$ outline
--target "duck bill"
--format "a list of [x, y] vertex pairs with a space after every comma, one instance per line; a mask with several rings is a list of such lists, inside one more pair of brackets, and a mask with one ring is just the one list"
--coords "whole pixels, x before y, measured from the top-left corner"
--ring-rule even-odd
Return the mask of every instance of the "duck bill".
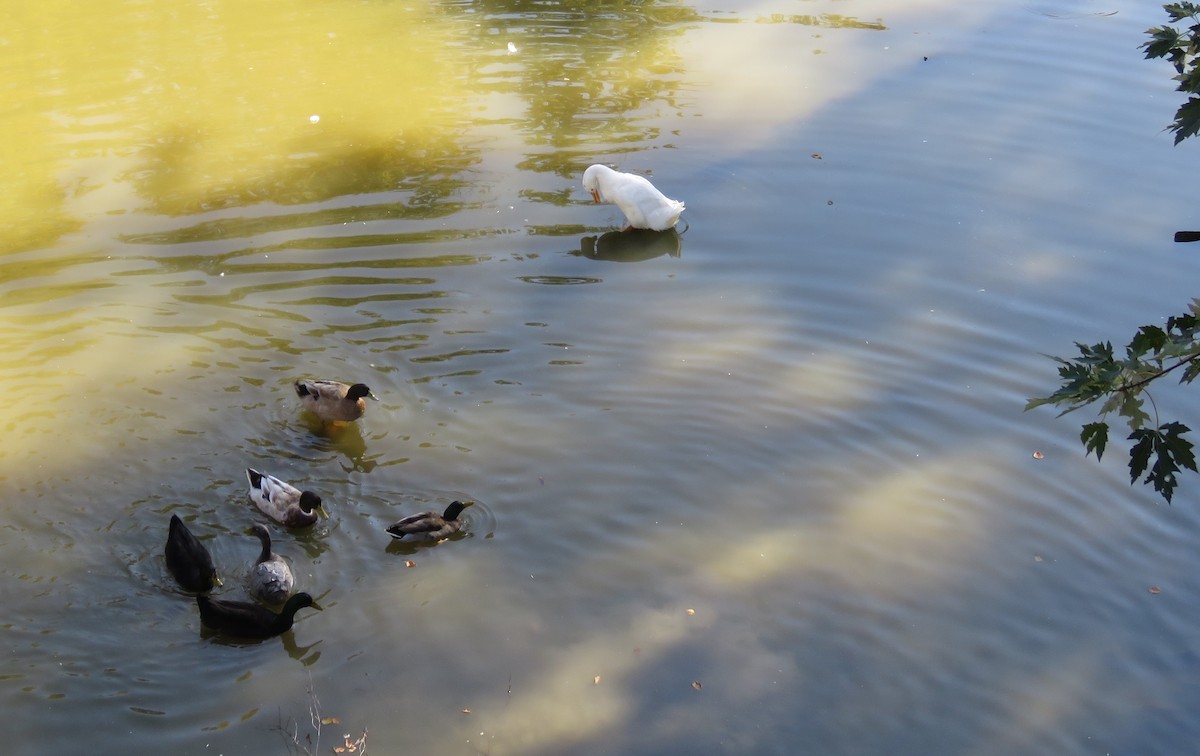
[[214, 574], [213, 579], [214, 584], [218, 587], [223, 587], [224, 583], [219, 575]]
[[325, 609], [314, 599], [311, 604], [311, 608], [321, 611]]
[[594, 190], [589, 190], [595, 203], [600, 203], [601, 201], [598, 191], [593, 189]]
[[317, 510], [320, 515], [327, 519], [331, 516], [330, 515], [327, 509], [322, 504], [317, 506]]

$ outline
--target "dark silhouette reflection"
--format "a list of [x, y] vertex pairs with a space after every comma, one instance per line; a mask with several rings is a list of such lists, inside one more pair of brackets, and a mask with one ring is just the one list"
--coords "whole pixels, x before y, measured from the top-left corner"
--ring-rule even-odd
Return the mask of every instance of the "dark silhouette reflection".
[[321, 657], [321, 652], [314, 649], [321, 644], [320, 640], [301, 646], [296, 643], [295, 634], [296, 628], [290, 629], [280, 635], [269, 638], [256, 639], [234, 638], [226, 636], [201, 624], [200, 634], [201, 638], [215, 644], [233, 647], [243, 647], [254, 646], [281, 641], [285, 651], [290, 657], [298, 661], [305, 666], [312, 666]]
[[580, 251], [571, 254], [594, 260], [621, 262], [639, 262], [666, 255], [677, 258], [681, 256], [682, 246], [682, 238], [674, 228], [663, 232], [643, 229], [629, 229], [605, 233], [599, 236], [583, 236], [580, 241]]
[[294, 630], [290, 630], [282, 635], [282, 643], [287, 654], [292, 658], [298, 661], [304, 666], [309, 667], [314, 665], [320, 658], [321, 652], [315, 649], [322, 641], [319, 640], [307, 645], [301, 646], [296, 643]]

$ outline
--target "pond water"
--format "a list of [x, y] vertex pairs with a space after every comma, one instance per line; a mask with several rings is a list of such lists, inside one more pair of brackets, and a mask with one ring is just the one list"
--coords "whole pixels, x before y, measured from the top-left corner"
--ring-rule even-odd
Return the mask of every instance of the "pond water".
[[[916, 753], [1180, 753], [1200, 739], [1196, 600], [1200, 587], [1200, 478], [1187, 477], [1171, 508], [1127, 476], [1118, 442], [1102, 464], [1084, 456], [1077, 432], [1091, 413], [1022, 412], [1025, 399], [1056, 387], [1051, 354], [1071, 354], [1073, 340], [1124, 342], [1137, 326], [1181, 311], [1197, 290], [1200, 258], [1171, 234], [1200, 224], [1187, 177], [1200, 144], [1173, 145], [1166, 127], [1180, 102], [1165, 62], [1141, 60], [1145, 28], [1167, 21], [1158, 4], [1116, 1], [780, 0], [593, 2], [62, 2], [25, 3], [0, 34], [0, 334], [4, 443], [0, 448], [3, 732], [6, 753], [325, 754], [365, 735], [369, 753], [475, 754]], [[247, 465], [320, 492], [332, 515], [308, 531], [271, 530], [322, 611], [302, 610], [291, 633], [253, 644], [202, 633], [195, 602], [175, 588], [161, 557], [170, 514], [179, 514], [214, 553], [226, 598], [239, 598], [258, 543], [245, 529], [263, 518], [245, 498]], [[594, 161], [642, 174], [688, 205], [678, 234], [620, 236], [620, 211], [592, 203], [578, 181]], [[360, 422], [329, 433], [301, 415], [291, 382], [305, 376], [367, 382], [378, 397]], [[465, 535], [431, 547], [393, 543], [383, 530], [394, 519], [469, 497]], [[1155, 395], [1163, 414], [1188, 413], [1187, 393]]]

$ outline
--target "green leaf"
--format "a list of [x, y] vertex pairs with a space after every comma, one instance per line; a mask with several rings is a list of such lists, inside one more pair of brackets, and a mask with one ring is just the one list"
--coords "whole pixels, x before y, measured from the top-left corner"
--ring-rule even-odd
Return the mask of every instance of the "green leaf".
[[1200, 321], [1195, 314], [1182, 314], [1184, 315], [1173, 316], [1167, 319], [1167, 333], [1171, 335], [1173, 339], [1190, 341], [1194, 338], [1197, 327]]
[[1182, 38], [1177, 31], [1170, 27], [1155, 27], [1146, 31], [1152, 39], [1142, 44], [1141, 48], [1145, 50], [1145, 58], [1150, 59], [1166, 57], [1180, 42]]
[[1175, 120], [1169, 128], [1175, 132], [1174, 144], [1178, 145], [1183, 139], [1193, 136], [1200, 131], [1200, 98], [1190, 97], [1187, 103], [1180, 107], [1175, 114]]
[[1111, 362], [1113, 361], [1113, 348], [1111, 342], [1103, 342], [1092, 345], [1091, 346], [1076, 342], [1076, 346], [1080, 352], [1081, 360], [1084, 364], [1095, 365]]
[[1026, 404], [1024, 407], [1024, 411], [1028, 411], [1040, 406], [1048, 404], [1052, 404], [1057, 401], [1051, 397], [1037, 397], [1028, 399]]
[[1163, 7], [1166, 12], [1173, 22], [1177, 22], [1189, 17], [1194, 17], [1199, 9], [1195, 4], [1189, 2], [1167, 3]]
[[1136, 442], [1130, 453], [1131, 484], [1150, 468], [1143, 482], [1149, 484], [1170, 503], [1178, 483], [1176, 475], [1182, 467], [1196, 472], [1196, 466], [1193, 444], [1182, 435], [1191, 429], [1179, 422], [1170, 422], [1156, 429], [1142, 428], [1134, 431], [1128, 438]]
[[1182, 435], [1192, 430], [1187, 426], [1178, 422], [1172, 422], [1161, 426], [1166, 435], [1166, 442], [1176, 463], [1196, 473], [1197, 469], [1193, 444]]
[[1188, 365], [1180, 379], [1180, 383], [1191, 383], [1200, 373], [1200, 360], [1193, 359]]
[[1149, 465], [1149, 460], [1154, 448], [1155, 431], [1143, 428], [1134, 431], [1128, 438], [1136, 442], [1130, 452], [1129, 468], [1131, 477], [1131, 484], [1137, 481], [1140, 476], [1144, 473]]
[[1095, 451], [1098, 462], [1101, 459], [1107, 445], [1109, 426], [1103, 422], [1093, 422], [1083, 426], [1080, 437], [1086, 448], [1088, 454]]
[[1137, 333], [1127, 346], [1127, 355], [1132, 359], [1139, 359], [1148, 352], [1156, 352], [1167, 343], [1167, 334], [1160, 327], [1148, 325], [1141, 327]]
[[1143, 402], [1139, 393], [1125, 393], [1119, 410], [1119, 414], [1127, 419], [1130, 427], [1134, 429], [1138, 428], [1151, 420], [1150, 416], [1143, 410]]

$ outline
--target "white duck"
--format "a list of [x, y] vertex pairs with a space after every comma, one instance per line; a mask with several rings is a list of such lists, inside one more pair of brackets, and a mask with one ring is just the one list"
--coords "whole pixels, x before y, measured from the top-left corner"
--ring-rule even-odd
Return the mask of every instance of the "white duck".
[[301, 491], [295, 487], [273, 476], [248, 468], [246, 472], [250, 484], [249, 497], [261, 511], [283, 525], [290, 527], [303, 527], [311, 525], [317, 521], [319, 515], [329, 516], [323, 507], [321, 498], [312, 491]]
[[583, 176], [583, 187], [589, 191], [596, 202], [615, 204], [624, 214], [631, 228], [663, 231], [674, 227], [685, 207], [683, 202], [671, 199], [662, 194], [650, 181], [641, 176], [616, 171], [604, 165], [596, 164], [586, 169]]

